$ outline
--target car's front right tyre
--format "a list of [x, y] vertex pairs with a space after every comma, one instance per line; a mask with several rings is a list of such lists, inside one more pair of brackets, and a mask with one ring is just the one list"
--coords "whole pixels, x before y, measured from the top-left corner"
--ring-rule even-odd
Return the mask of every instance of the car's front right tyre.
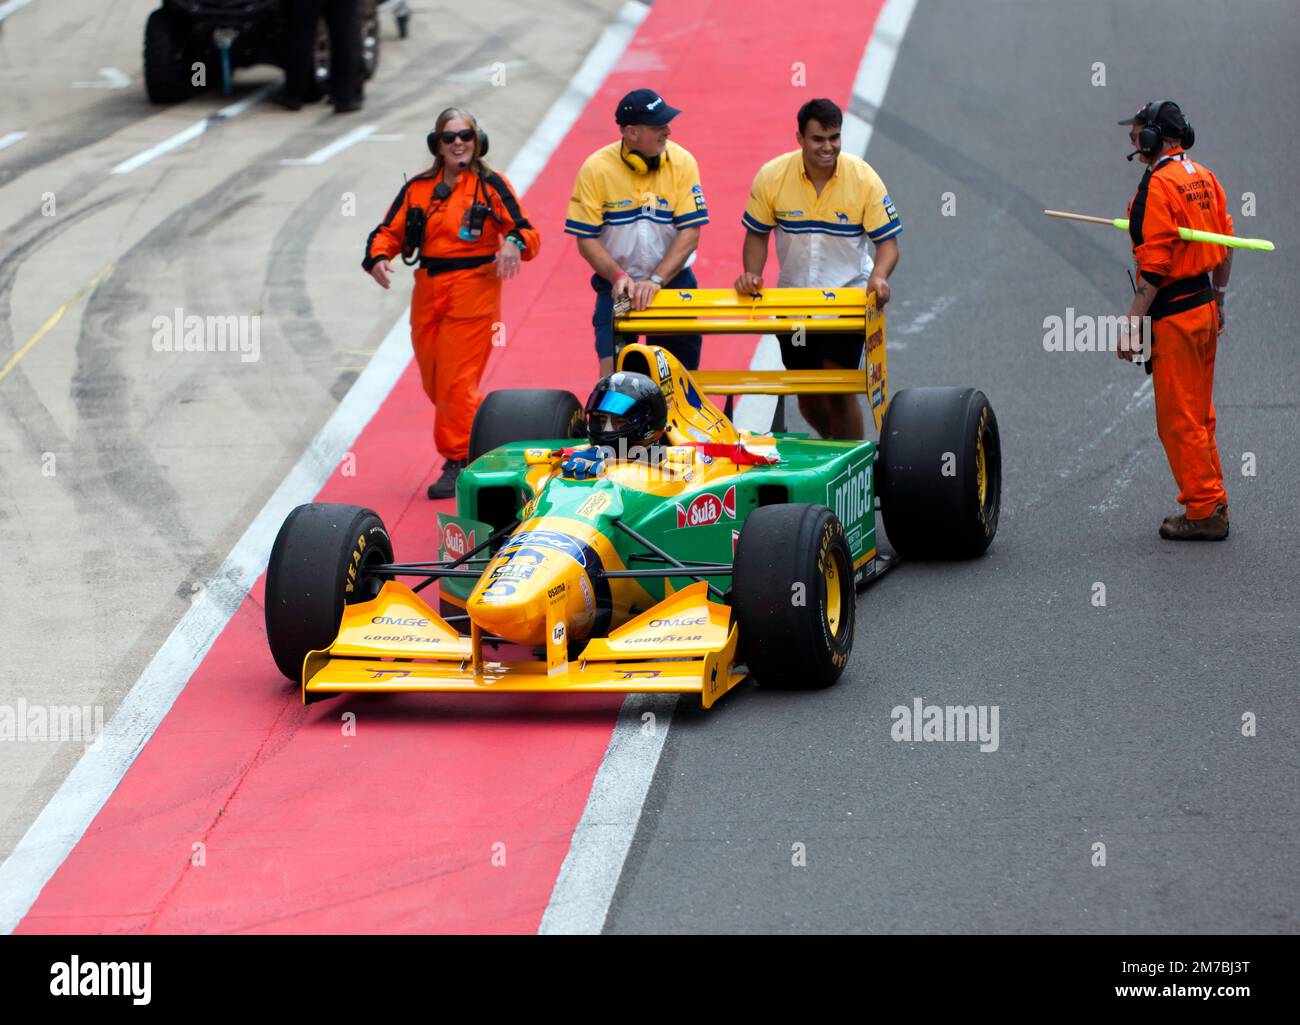
[[286, 677], [299, 682], [306, 653], [328, 647], [336, 638], [345, 604], [354, 604], [375, 598], [385, 580], [369, 572], [370, 568], [393, 562], [392, 543], [380, 517], [373, 510], [351, 505], [313, 502], [296, 508], [288, 515], [275, 540], [268, 565], [264, 608], [268, 643], [277, 666]]

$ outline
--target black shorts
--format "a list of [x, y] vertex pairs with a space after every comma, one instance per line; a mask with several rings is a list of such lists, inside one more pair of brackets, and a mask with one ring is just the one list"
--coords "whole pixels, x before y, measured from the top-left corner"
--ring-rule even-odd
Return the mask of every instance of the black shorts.
[[793, 345], [791, 333], [780, 334], [776, 336], [779, 342], [783, 364], [787, 370], [823, 369], [823, 359], [829, 359], [839, 366], [848, 369], [858, 369], [863, 359], [865, 341], [864, 334], [857, 332], [833, 332], [823, 333], [805, 332], [802, 346]]

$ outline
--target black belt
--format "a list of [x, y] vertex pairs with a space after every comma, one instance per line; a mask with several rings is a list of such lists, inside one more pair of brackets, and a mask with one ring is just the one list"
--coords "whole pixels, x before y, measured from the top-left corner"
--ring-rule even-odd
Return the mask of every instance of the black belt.
[[1195, 277], [1176, 280], [1160, 287], [1148, 312], [1152, 322], [1215, 301], [1208, 272]]
[[495, 255], [490, 254], [476, 256], [454, 257], [428, 257], [422, 256], [420, 260], [420, 269], [426, 271], [430, 277], [453, 271], [472, 269], [491, 263], [495, 260]]

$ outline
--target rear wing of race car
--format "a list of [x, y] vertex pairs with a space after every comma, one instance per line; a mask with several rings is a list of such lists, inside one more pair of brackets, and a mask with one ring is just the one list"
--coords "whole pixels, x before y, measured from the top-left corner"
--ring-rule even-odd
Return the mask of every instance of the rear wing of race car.
[[728, 414], [732, 395], [771, 394], [779, 396], [774, 430], [784, 430], [783, 401], [788, 394], [867, 394], [878, 431], [888, 402], [884, 311], [877, 309], [875, 294], [862, 288], [769, 288], [757, 296], [747, 296], [730, 289], [662, 289], [645, 311], [615, 309], [613, 323], [616, 360], [623, 345], [641, 335], [775, 334], [791, 332], [815, 345], [817, 335], [832, 332], [860, 332], [865, 340], [863, 366], [852, 370], [757, 370], [753, 369], [693, 371], [691, 376], [705, 393], [728, 396]]

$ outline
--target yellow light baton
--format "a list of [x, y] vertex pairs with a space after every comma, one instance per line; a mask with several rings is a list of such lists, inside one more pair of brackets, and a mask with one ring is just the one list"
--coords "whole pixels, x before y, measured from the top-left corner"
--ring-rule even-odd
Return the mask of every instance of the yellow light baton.
[[[1270, 252], [1275, 250], [1274, 243], [1265, 239], [1236, 237], [1201, 231], [1180, 226], [1179, 233], [1181, 238], [1188, 241], [1210, 243], [1235, 248]], [[1122, 218], [1113, 219], [1052, 210], [1044, 210], [1045, 215], [1054, 217], [1109, 225], [1121, 230], [1128, 231], [1130, 220]]]

